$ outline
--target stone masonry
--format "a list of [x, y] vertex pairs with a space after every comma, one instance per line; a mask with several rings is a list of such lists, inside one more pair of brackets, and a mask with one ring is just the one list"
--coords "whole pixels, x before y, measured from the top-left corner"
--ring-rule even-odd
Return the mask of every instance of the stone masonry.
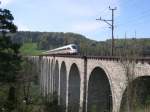
[[[109, 102], [103, 98], [107, 97], [105, 93], [100, 95], [96, 97], [93, 96], [93, 99], [99, 99], [99, 100], [103, 99], [101, 103], [100, 101], [96, 104], [103, 104], [107, 106], [108, 108], [109, 104], [112, 109], [108, 111], [114, 112], [118, 112], [120, 111], [120, 107], [123, 94], [127, 86], [127, 83], [126, 70], [123, 63], [119, 61], [115, 60], [99, 59], [82, 57], [78, 57], [48, 56], [34, 56], [29, 58], [33, 61], [34, 61], [38, 68], [40, 72], [40, 85], [42, 96], [43, 94], [46, 98], [48, 94], [52, 94], [54, 91], [57, 92], [58, 96], [66, 96], [63, 98], [58, 97], [59, 104], [63, 104], [66, 108], [66, 112], [74, 112], [72, 111], [77, 112], [90, 112], [90, 109], [88, 109], [87, 105], [92, 103], [87, 100], [91, 98], [91, 102], [96, 102], [96, 100], [92, 100], [92, 98], [87, 94], [91, 94], [88, 89], [90, 88], [89, 83], [89, 81], [92, 87], [94, 83], [94, 82], [102, 86], [101, 87], [101, 88], [97, 85], [98, 86], [93, 87], [92, 91], [94, 91], [99, 88], [101, 89], [99, 92], [100, 94], [101, 90], [105, 92], [105, 88], [107, 87], [107, 90], [108, 98], [111, 97]], [[134, 79], [144, 76], [150, 76], [150, 64], [146, 63], [141, 63], [139, 62], [134, 64], [134, 69], [131, 67], [134, 71]], [[98, 74], [101, 75], [102, 79], [107, 81], [99, 81], [101, 82], [96, 81], [96, 77], [92, 79], [91, 73], [94, 77], [94, 74]], [[92, 106], [90, 107], [94, 109], [98, 107]], [[96, 94], [99, 95], [96, 93], [92, 93], [96, 95]], [[67, 82], [62, 82], [65, 80]], [[92, 71], [95, 69], [95, 72]], [[63, 66], [63, 70], [61, 70], [62, 68]], [[59, 75], [63, 75], [63, 77], [61, 76]], [[99, 74], [102, 73], [104, 74]], [[77, 104], [72, 104], [75, 103]]]

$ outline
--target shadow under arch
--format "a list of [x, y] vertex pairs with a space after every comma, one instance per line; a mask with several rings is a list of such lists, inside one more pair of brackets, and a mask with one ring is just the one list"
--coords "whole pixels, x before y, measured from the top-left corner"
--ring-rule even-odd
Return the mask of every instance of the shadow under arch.
[[70, 69], [69, 76], [68, 91], [68, 112], [78, 112], [79, 110], [80, 96], [80, 75], [79, 70], [76, 64], [75, 63], [73, 64], [72, 65]]
[[56, 95], [58, 95], [59, 83], [59, 65], [57, 59], [56, 61], [54, 71], [53, 78], [54, 76], [54, 91]]
[[150, 76], [143, 76], [139, 77], [134, 80], [129, 84], [128, 85], [125, 90], [123, 94], [121, 103], [120, 108], [120, 112], [129, 112], [127, 111], [134, 112], [149, 112], [150, 110]]
[[60, 74], [60, 105], [62, 105], [65, 109], [66, 107], [66, 95], [67, 81], [67, 74], [65, 62], [64, 61], [61, 63]]
[[102, 68], [98, 67], [95, 67], [91, 73], [90, 76], [88, 83], [88, 89], [87, 106], [87, 112], [112, 112], [112, 94], [110, 85], [109, 80], [105, 72]]

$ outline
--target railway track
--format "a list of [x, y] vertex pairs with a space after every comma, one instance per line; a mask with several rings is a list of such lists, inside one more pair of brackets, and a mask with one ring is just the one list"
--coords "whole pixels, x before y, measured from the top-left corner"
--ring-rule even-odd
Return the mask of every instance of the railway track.
[[150, 64], [150, 57], [141, 57], [133, 58], [135, 57], [131, 58], [124, 57], [118, 56], [92, 56], [78, 55], [66, 54], [68, 55], [64, 54], [48, 54], [44, 55], [40, 55], [40, 57], [46, 56], [59, 57], [75, 58], [77, 58], [89, 59], [104, 60], [117, 61], [126, 60], [131, 61], [135, 61], [136, 63], [141, 62], [141, 63], [145, 63], [145, 62]]

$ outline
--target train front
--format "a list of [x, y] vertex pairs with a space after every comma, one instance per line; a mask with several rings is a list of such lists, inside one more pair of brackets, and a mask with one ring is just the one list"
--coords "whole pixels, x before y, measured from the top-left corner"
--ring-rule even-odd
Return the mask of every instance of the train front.
[[70, 54], [78, 54], [79, 53], [79, 49], [77, 45], [74, 44], [72, 45], [71, 46]]

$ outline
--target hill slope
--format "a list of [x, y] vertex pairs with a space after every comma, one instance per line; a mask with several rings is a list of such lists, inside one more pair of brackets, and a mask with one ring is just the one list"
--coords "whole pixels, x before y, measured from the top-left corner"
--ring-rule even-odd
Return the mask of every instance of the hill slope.
[[[14, 35], [13, 36], [13, 41], [16, 42], [21, 43], [23, 44], [23, 48], [22, 46], [21, 50], [25, 55], [29, 53], [30, 54], [34, 54], [33, 51], [34, 50], [36, 50], [35, 52], [39, 52], [38, 50], [43, 51], [43, 50], [47, 50], [51, 49], [65, 45], [75, 43], [73, 44], [77, 44], [80, 48], [80, 52], [83, 54], [90, 54], [90, 52], [94, 54], [93, 55], [99, 54], [100, 47], [104, 44], [99, 44], [101, 43], [93, 40], [88, 39], [84, 36], [79, 34], [71, 33], [53, 32], [19, 32]], [[31, 44], [26, 44], [29, 43]], [[34, 53], [37, 54], [39, 53]]]
[[[20, 51], [21, 51], [23, 55], [37, 55], [41, 53], [43, 51], [59, 47], [64, 45], [71, 44], [73, 43], [78, 45], [80, 49], [80, 54], [85, 55], [100, 55], [104, 56], [108, 55], [109, 57], [111, 50], [111, 40], [102, 41], [98, 42], [98, 41], [91, 40], [82, 35], [73, 33], [54, 32], [34, 32], [24, 31], [20, 31], [13, 35], [13, 41], [15, 42], [22, 43], [23, 45]], [[150, 38], [145, 38], [137, 39], [133, 38], [131, 39], [115, 39], [115, 55], [121, 55], [128, 51], [128, 54], [130, 50], [131, 51], [138, 54], [139, 55], [143, 55], [145, 56], [150, 55]]]

